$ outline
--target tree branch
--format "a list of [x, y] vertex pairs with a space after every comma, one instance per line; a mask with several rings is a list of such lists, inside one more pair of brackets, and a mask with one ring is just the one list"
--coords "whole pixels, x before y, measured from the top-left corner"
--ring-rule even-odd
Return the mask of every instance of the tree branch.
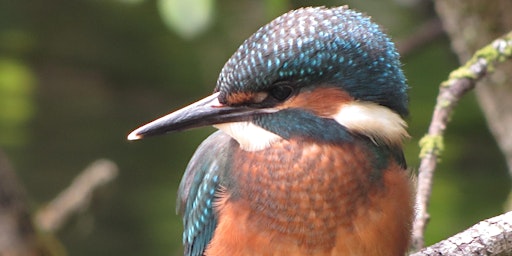
[[492, 256], [493, 255], [510, 255], [512, 252], [512, 211], [501, 215], [482, 221], [466, 230], [449, 238], [411, 255], [409, 256], [451, 255], [450, 256], [484, 255]]
[[59, 229], [61, 226], [71, 215], [79, 210], [87, 207], [96, 188], [109, 182], [117, 176], [118, 172], [118, 168], [116, 164], [109, 160], [101, 159], [92, 163], [75, 178], [69, 187], [63, 191], [53, 200], [47, 205], [38, 211], [35, 216], [35, 221], [38, 227], [43, 230], [49, 232], [53, 232]]
[[424, 233], [429, 217], [427, 210], [431, 192], [433, 175], [437, 164], [438, 158], [441, 154], [444, 148], [443, 143], [443, 136], [455, 106], [464, 94], [475, 87], [475, 83], [487, 74], [493, 72], [495, 64], [500, 63], [512, 57], [512, 31], [500, 38], [499, 38], [475, 53], [473, 57], [463, 66], [452, 72], [449, 76], [448, 80], [444, 81], [441, 85], [433, 115], [428, 132], [420, 141], [421, 150], [420, 155], [421, 161], [419, 169], [418, 182], [418, 190], [416, 198], [417, 208], [418, 212], [413, 225], [413, 248], [417, 250], [424, 247]]
[[26, 203], [26, 197], [24, 189], [19, 183], [15, 173], [11, 167], [6, 156], [0, 150], [0, 255], [43, 255], [37, 243], [35, 231], [30, 218]]

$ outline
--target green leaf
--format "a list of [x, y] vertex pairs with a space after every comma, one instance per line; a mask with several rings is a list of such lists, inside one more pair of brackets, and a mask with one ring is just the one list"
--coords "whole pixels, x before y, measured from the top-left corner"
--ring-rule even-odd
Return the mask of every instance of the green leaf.
[[0, 146], [14, 146], [23, 144], [26, 137], [26, 127], [33, 115], [34, 110], [33, 101], [33, 93], [35, 85], [35, 78], [30, 68], [20, 61], [13, 59], [0, 59]]
[[191, 39], [197, 36], [205, 30], [211, 23], [213, 19], [213, 0], [158, 0], [158, 7], [161, 16], [165, 24], [185, 39]]

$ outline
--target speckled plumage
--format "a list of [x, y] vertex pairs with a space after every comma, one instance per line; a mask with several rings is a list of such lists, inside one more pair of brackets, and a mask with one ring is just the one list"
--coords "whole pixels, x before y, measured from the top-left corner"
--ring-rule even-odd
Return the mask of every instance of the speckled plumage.
[[202, 255], [213, 235], [217, 222], [217, 217], [214, 211], [213, 206], [220, 183], [220, 178], [226, 167], [229, 158], [228, 151], [213, 151], [209, 149], [214, 147], [225, 148], [231, 143], [225, 134], [216, 133], [208, 138], [198, 149], [188, 165], [180, 185], [179, 189], [177, 211], [183, 215], [184, 230], [183, 235], [183, 243], [185, 246], [185, 255]]
[[408, 112], [407, 87], [395, 47], [390, 40], [370, 18], [344, 7], [330, 8], [314, 7], [298, 9], [282, 15], [260, 29], [243, 43], [223, 67], [212, 95], [136, 129], [127, 137], [132, 140], [154, 135], [213, 124], [220, 129], [201, 144], [190, 161], [180, 185], [178, 196], [178, 212], [182, 214], [184, 226], [183, 241], [186, 256], [262, 255], [301, 255], [324, 256], [348, 255], [397, 256], [406, 253], [413, 211], [412, 191], [402, 150], [402, 141], [407, 135], [404, 118]]
[[[404, 159], [398, 159], [385, 147], [379, 147], [367, 139], [332, 143], [294, 137], [280, 142], [263, 151], [249, 152], [240, 149], [235, 141], [220, 131], [210, 136], [199, 148], [188, 166], [180, 188], [180, 199], [184, 212], [185, 234], [185, 255], [285, 255], [356, 255], [395, 256], [405, 252], [408, 239], [408, 225], [412, 212], [408, 174], [399, 166]], [[215, 201], [212, 212], [206, 203], [196, 203], [198, 194], [185, 194], [189, 192], [202, 193], [202, 200]], [[212, 182], [211, 177], [217, 177], [220, 183]], [[211, 194], [211, 189], [217, 190], [216, 195]], [[210, 178], [204, 178], [207, 172]]]
[[[218, 228], [219, 208], [211, 207], [212, 202], [220, 197], [231, 202], [240, 200], [248, 202], [253, 223], [288, 239], [297, 239], [305, 255], [328, 252], [334, 248], [337, 239], [336, 230], [343, 226], [350, 230], [358, 206], [370, 203], [365, 199], [368, 193], [375, 193], [373, 189], [382, 189], [381, 172], [388, 167], [389, 161], [406, 168], [401, 149], [376, 147], [368, 138], [359, 143], [360, 138], [339, 125], [332, 119], [318, 118], [315, 114], [291, 107], [270, 115], [258, 115], [253, 117], [252, 122], [288, 140], [301, 140], [316, 141], [322, 145], [339, 145], [344, 153], [338, 156], [334, 153], [323, 160], [308, 162], [328, 153], [303, 158], [302, 148], [285, 143], [289, 152], [288, 156], [280, 149], [271, 154], [273, 148], [248, 154], [238, 150], [235, 142], [222, 134], [215, 133], [199, 148], [186, 171], [180, 190], [185, 225], [184, 240], [187, 255], [202, 255], [216, 232], [212, 230]], [[349, 94], [354, 100], [371, 101], [390, 108], [403, 116], [407, 115], [407, 87], [393, 43], [368, 17], [344, 7], [330, 9], [319, 7], [295, 10], [281, 16], [261, 28], [244, 42], [224, 66], [220, 74], [215, 91], [220, 91], [219, 102], [229, 104], [243, 104], [246, 98], [229, 97], [238, 94], [255, 93], [268, 90], [277, 82], [285, 81], [298, 89], [310, 88], [323, 84], [338, 87]], [[210, 254], [215, 255], [237, 252], [227, 249], [211, 249]], [[354, 155], [343, 155], [355, 150], [361, 161], [356, 165]], [[307, 173], [318, 164], [321, 172]], [[211, 192], [220, 190], [224, 191], [222, 197]], [[301, 181], [299, 176], [309, 177], [307, 181]], [[331, 186], [340, 185], [339, 190]], [[215, 248], [224, 247], [216, 243]], [[338, 173], [333, 168], [341, 168]]]
[[406, 93], [407, 88], [398, 55], [393, 43], [380, 29], [378, 25], [362, 14], [344, 7], [331, 8], [318, 7], [314, 8], [303, 8], [289, 12], [277, 18], [261, 28], [244, 42], [227, 62], [220, 73], [216, 88], [221, 93], [220, 97], [221, 102], [233, 92], [246, 91], [256, 92], [268, 88], [277, 81], [293, 81], [294, 86], [301, 87], [311, 84], [328, 83], [338, 86], [349, 92], [355, 99], [376, 102], [394, 110], [403, 116], [407, 115], [407, 107], [408, 99]]

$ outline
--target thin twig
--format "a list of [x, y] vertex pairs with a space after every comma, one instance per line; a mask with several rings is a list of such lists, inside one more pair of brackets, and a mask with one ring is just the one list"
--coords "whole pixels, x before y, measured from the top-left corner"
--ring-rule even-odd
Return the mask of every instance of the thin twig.
[[31, 221], [26, 201], [26, 194], [24, 189], [10, 163], [6, 155], [0, 149], [0, 255], [42, 255], [40, 250], [44, 248], [38, 246], [36, 233]]
[[64, 222], [74, 213], [81, 209], [84, 209], [89, 203], [95, 189], [113, 180], [118, 175], [118, 168], [116, 164], [110, 160], [100, 159], [102, 160], [97, 160], [91, 164], [74, 179], [70, 186], [63, 191], [53, 200], [47, 205], [41, 209], [36, 214], [35, 221], [41, 230], [53, 232], [59, 229]]
[[495, 64], [500, 63], [512, 57], [512, 31], [507, 34], [497, 39], [490, 44], [477, 51], [467, 63], [451, 73], [448, 79], [441, 84], [431, 123], [427, 133], [420, 141], [421, 150], [420, 155], [421, 161], [419, 169], [418, 182], [418, 190], [416, 198], [417, 210], [417, 215], [413, 227], [413, 249], [418, 250], [424, 247], [424, 233], [429, 217], [427, 210], [429, 202], [432, 186], [432, 179], [437, 164], [438, 158], [441, 154], [443, 149], [443, 135], [451, 116], [455, 106], [464, 94], [468, 91], [474, 88], [476, 82], [489, 73], [493, 72]]

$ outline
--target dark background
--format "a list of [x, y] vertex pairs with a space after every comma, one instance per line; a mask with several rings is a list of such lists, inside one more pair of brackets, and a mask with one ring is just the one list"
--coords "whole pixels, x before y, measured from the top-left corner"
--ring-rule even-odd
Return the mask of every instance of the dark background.
[[[174, 214], [176, 191], [184, 169], [195, 148], [214, 128], [205, 128], [134, 142], [125, 141], [127, 133], [143, 123], [211, 93], [222, 65], [243, 41], [258, 28], [286, 11], [302, 6], [321, 5], [332, 6], [346, 4], [373, 17], [398, 43], [413, 34], [420, 25], [434, 16], [431, 7], [420, 0], [382, 1], [258, 1], [252, 0], [190, 1], [191, 6], [202, 6], [213, 15], [203, 23], [205, 28], [199, 32], [192, 14], [173, 20], [171, 12], [163, 6], [175, 1], [125, 0], [76, 0], [14, 1], [0, 0], [0, 148], [7, 153], [29, 196], [31, 210], [35, 211], [53, 198], [91, 161], [104, 157], [114, 160], [120, 166], [120, 174], [116, 181], [100, 191], [91, 204], [56, 234], [70, 255], [181, 255], [181, 217]], [[502, 213], [509, 184], [505, 163], [486, 127], [481, 113], [471, 92], [457, 108], [446, 137], [446, 149], [436, 175], [430, 212], [432, 216], [427, 232], [427, 244], [439, 241], [481, 220]], [[442, 36], [404, 56], [403, 67], [409, 80], [411, 116], [408, 121], [412, 138], [406, 145], [406, 156], [411, 168], [416, 170], [418, 165], [418, 141], [427, 130], [439, 83], [458, 65], [446, 37]], [[180, 20], [186, 27], [177, 27]]]

